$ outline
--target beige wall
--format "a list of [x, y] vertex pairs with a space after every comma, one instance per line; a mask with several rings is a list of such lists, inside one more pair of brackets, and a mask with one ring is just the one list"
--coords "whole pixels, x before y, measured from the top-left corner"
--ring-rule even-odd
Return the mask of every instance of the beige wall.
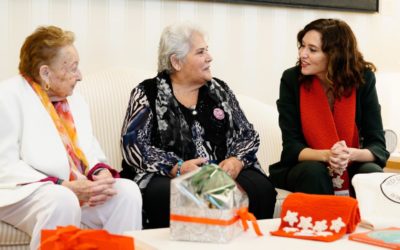
[[208, 32], [210, 49], [214, 58], [213, 67], [214, 75], [228, 82], [236, 92], [249, 95], [273, 105], [278, 96], [279, 80], [283, 70], [295, 64], [297, 55], [296, 38], [297, 31], [311, 20], [324, 17], [340, 18], [348, 22], [356, 34], [361, 49], [366, 59], [375, 63], [379, 69], [378, 80], [378, 89], [383, 109], [385, 126], [394, 129], [400, 134], [400, 119], [395, 108], [400, 106], [400, 98], [395, 98], [400, 92], [400, 0], [380, 0], [380, 13], [365, 13], [291, 8], [259, 5], [233, 4], [208, 1], [152, 0], [0, 0], [0, 56], [0, 80], [11, 76], [17, 73], [19, 49], [25, 37], [39, 25], [53, 24], [75, 32], [77, 38], [76, 45], [81, 55], [81, 69], [84, 75], [112, 67], [121, 66], [155, 71], [158, 38], [163, 27], [173, 22], [189, 20], [203, 27]]

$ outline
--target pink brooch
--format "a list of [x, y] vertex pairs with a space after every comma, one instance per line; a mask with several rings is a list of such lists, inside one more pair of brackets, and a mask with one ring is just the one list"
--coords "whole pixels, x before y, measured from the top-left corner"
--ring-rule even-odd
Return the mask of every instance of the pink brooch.
[[216, 119], [220, 120], [224, 119], [225, 115], [223, 110], [219, 108], [216, 108], [213, 110], [213, 114]]

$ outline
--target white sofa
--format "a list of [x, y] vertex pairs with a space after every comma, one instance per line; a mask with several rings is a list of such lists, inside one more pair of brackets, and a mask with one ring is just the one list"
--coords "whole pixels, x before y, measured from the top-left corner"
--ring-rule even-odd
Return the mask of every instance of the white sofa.
[[[139, 83], [147, 78], [154, 77], [155, 73], [143, 71], [119, 68], [84, 76], [83, 81], [77, 85], [77, 91], [81, 93], [89, 104], [91, 111], [94, 132], [98, 140], [109, 160], [109, 164], [117, 168], [121, 166], [120, 137], [120, 133], [131, 90]], [[278, 116], [276, 108], [250, 97], [242, 95], [237, 95], [240, 104], [250, 122], [254, 125], [260, 136], [261, 145], [258, 153], [258, 157], [263, 168], [268, 174], [268, 166], [273, 163], [279, 160], [281, 149], [281, 134], [278, 124]], [[0, 222], [0, 249], [28, 249], [30, 237], [25, 233], [3, 222]], [[282, 202], [288, 193], [287, 191], [278, 189], [278, 194], [274, 217], [279, 217]]]

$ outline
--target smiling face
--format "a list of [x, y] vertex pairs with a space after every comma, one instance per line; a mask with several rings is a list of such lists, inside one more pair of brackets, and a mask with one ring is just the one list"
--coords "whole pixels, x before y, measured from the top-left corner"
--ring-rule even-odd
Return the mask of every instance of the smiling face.
[[73, 45], [68, 45], [63, 47], [58, 51], [57, 55], [50, 65], [43, 65], [41, 68], [41, 73], [42, 79], [50, 84], [50, 88], [47, 93], [51, 101], [59, 101], [64, 99], [72, 94], [75, 86], [78, 81], [82, 80], [81, 72], [78, 67], [79, 65], [79, 57], [77, 51]]
[[208, 46], [203, 37], [198, 33], [193, 33], [191, 40], [191, 46], [189, 51], [186, 56], [179, 64], [180, 69], [177, 70], [175, 74], [179, 74], [181, 79], [186, 79], [186, 81], [196, 84], [203, 84], [208, 81], [212, 80], [212, 73], [211, 75], [210, 65], [212, 58], [208, 51]]
[[304, 36], [301, 43], [299, 50], [299, 56], [300, 60], [301, 72], [304, 75], [316, 75], [320, 80], [325, 81], [328, 69], [328, 59], [326, 54], [322, 50], [322, 38], [320, 32], [313, 30], [309, 30]]

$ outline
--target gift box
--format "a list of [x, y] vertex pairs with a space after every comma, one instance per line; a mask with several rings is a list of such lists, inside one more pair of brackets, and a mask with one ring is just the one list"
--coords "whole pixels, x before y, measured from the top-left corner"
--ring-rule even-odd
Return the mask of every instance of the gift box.
[[170, 219], [170, 237], [174, 240], [226, 243], [239, 235], [242, 231], [248, 229], [246, 220], [252, 220], [256, 228], [257, 233], [261, 235], [257, 227], [255, 217], [247, 211], [248, 205], [248, 198], [246, 193], [238, 186], [234, 180], [215, 164], [210, 164], [204, 166], [200, 169], [173, 179], [171, 182]]

